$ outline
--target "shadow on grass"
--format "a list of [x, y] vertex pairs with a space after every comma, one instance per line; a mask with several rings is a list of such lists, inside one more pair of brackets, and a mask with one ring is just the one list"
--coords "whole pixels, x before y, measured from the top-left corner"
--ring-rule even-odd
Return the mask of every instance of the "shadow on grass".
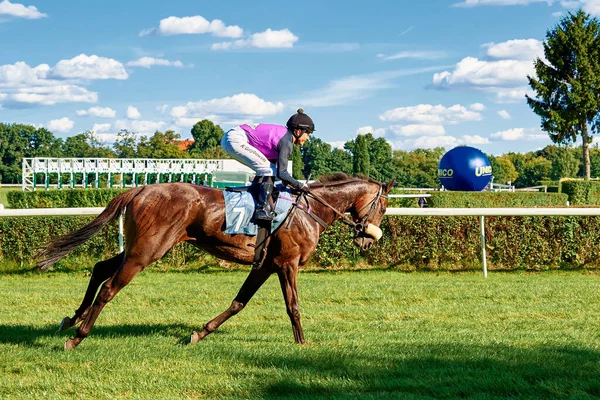
[[[123, 325], [101, 326], [94, 327], [90, 336], [99, 338], [116, 337], [125, 337], [146, 336], [158, 334], [165, 336], [172, 336], [176, 338], [190, 334], [195, 328], [190, 325], [182, 324], [127, 324]], [[0, 325], [0, 343], [7, 344], [17, 344], [23, 346], [38, 347], [42, 346], [39, 341], [51, 337], [56, 338], [65, 335], [74, 336], [76, 328], [72, 328], [63, 332], [57, 332], [58, 324], [54, 325], [35, 326], [27, 325]]]
[[[494, 398], [533, 398], [538, 399], [559, 398], [598, 398], [600, 394], [600, 353], [575, 347], [553, 347], [523, 348], [498, 344], [486, 346], [455, 344], [420, 346], [399, 345], [388, 348], [385, 357], [376, 357], [358, 349], [343, 351], [331, 348], [323, 349], [318, 352], [304, 351], [299, 356], [286, 356], [271, 355], [263, 356], [235, 351], [233, 361], [268, 371], [275, 368], [279, 373], [263, 377], [267, 383], [262, 388], [261, 398], [455, 398], [487, 399]], [[272, 375], [279, 377], [274, 382]]]
[[[214, 356], [231, 367], [235, 371], [231, 378], [235, 380], [250, 378], [261, 383], [252, 392], [261, 398], [424, 398], [449, 399], [459, 398], [480, 399], [527, 398], [535, 399], [562, 398], [592, 399], [600, 397], [600, 352], [576, 346], [563, 346], [543, 345], [527, 348], [499, 343], [484, 345], [453, 343], [422, 345], [386, 342], [383, 348], [373, 348], [374, 342], [363, 348], [350, 345], [327, 346], [323, 344], [292, 347], [281, 344], [280, 351], [257, 352], [255, 346], [245, 347], [243, 343], [251, 339], [232, 336], [220, 339], [230, 341], [228, 346], [213, 346]], [[104, 338], [160, 335], [180, 339], [190, 334], [194, 327], [185, 324], [128, 324], [95, 327], [91, 337]], [[40, 342], [66, 333], [72, 336], [72, 330], [55, 335], [56, 326], [0, 325], [0, 342], [38, 348], [47, 345]]]

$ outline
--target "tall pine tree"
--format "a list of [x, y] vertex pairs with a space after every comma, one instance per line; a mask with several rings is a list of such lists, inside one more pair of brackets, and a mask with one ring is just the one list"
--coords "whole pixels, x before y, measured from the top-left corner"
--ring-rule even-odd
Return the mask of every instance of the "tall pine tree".
[[592, 134], [597, 133], [600, 128], [600, 26], [599, 21], [580, 9], [576, 14], [567, 14], [553, 30], [547, 32], [544, 44], [544, 54], [549, 64], [538, 58], [535, 63], [536, 77], [528, 76], [529, 84], [536, 93], [536, 98], [526, 96], [528, 105], [542, 118], [541, 126], [547, 132], [554, 143], [563, 144], [574, 142], [580, 137], [582, 142], [584, 172], [586, 180], [590, 180], [590, 166], [589, 145], [592, 141]]

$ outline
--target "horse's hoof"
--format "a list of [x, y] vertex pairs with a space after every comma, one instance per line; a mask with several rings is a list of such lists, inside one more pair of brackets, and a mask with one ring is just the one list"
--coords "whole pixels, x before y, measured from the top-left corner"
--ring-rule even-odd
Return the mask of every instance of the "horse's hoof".
[[77, 345], [75, 343], [74, 339], [71, 338], [67, 340], [64, 345], [64, 350], [66, 351], [70, 351], [74, 349]]
[[201, 339], [200, 335], [198, 332], [194, 331], [191, 335], [190, 340], [190, 344], [194, 344], [199, 342]]
[[68, 316], [64, 318], [60, 324], [56, 332], [61, 332], [66, 330], [72, 327], [73, 326], [73, 322], [70, 317], [68, 317]]

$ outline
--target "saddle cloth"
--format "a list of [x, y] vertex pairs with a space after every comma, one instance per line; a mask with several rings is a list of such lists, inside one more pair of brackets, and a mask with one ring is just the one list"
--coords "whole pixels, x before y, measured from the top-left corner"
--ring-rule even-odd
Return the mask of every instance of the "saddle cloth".
[[[258, 229], [257, 225], [251, 221], [255, 207], [254, 197], [248, 192], [241, 192], [223, 191], [226, 208], [225, 212], [226, 226], [224, 232], [230, 234], [236, 234], [257, 235]], [[289, 191], [281, 191], [275, 205], [275, 213], [277, 214], [271, 225], [271, 232], [278, 228], [285, 219], [293, 201]]]

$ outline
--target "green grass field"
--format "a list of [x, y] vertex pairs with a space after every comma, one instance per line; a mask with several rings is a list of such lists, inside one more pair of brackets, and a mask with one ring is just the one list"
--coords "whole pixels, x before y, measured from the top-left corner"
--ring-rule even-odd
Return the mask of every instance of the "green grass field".
[[243, 311], [198, 345], [184, 345], [190, 333], [227, 307], [247, 274], [242, 271], [202, 273], [162, 273], [146, 271], [122, 291], [100, 316], [90, 337], [71, 353], [61, 350], [66, 337], [74, 332], [54, 333], [61, 319], [78, 307], [89, 279], [81, 273], [17, 274], [0, 276], [0, 398], [168, 399], [179, 398], [406, 398], [410, 399], [593, 398], [600, 396], [600, 276], [584, 272], [528, 274], [522, 273], [491, 273], [487, 279], [476, 273], [402, 273], [387, 271], [301, 273], [299, 277], [300, 303], [307, 345], [295, 345], [276, 276], [271, 278]]

